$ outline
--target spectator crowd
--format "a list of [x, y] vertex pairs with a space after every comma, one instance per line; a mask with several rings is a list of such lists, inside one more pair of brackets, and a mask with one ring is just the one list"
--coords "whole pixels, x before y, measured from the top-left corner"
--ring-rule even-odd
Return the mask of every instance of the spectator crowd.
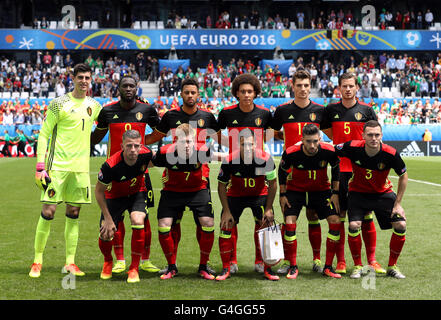
[[[361, 26], [361, 21], [359, 16], [355, 15], [351, 9], [344, 10], [340, 9], [321, 10], [315, 15], [311, 14], [305, 10], [294, 10], [294, 12], [288, 12], [284, 15], [277, 12], [274, 16], [261, 15], [257, 10], [251, 10], [249, 14], [231, 14], [227, 11], [222, 11], [215, 20], [209, 14], [204, 21], [192, 20], [189, 16], [177, 14], [175, 10], [170, 11], [164, 28], [185, 29], [213, 28], [220, 29], [246, 29], [250, 28], [255, 29], [287, 29], [295, 27], [297, 29], [343, 29], [345, 26], [353, 28], [357, 26]], [[427, 29], [434, 25], [434, 14], [430, 9], [422, 10], [395, 10], [397, 9], [376, 8], [376, 26], [383, 30], [390, 27], [397, 29]]]

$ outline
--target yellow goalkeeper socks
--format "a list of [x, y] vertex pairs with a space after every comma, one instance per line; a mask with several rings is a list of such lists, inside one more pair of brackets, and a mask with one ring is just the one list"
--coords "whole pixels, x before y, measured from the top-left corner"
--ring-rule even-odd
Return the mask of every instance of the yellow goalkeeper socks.
[[79, 224], [78, 217], [74, 218], [66, 216], [65, 231], [66, 258], [66, 265], [74, 264], [76, 251], [78, 242], [79, 232]]
[[34, 246], [35, 252], [34, 263], [38, 263], [42, 264], [43, 258], [43, 252], [44, 252], [48, 237], [49, 237], [52, 219], [49, 219], [41, 214], [37, 225], [35, 237]]

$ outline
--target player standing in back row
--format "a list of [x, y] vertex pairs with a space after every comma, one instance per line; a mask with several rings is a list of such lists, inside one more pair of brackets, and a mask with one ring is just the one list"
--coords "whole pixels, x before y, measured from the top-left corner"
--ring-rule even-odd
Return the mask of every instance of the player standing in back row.
[[[145, 131], [148, 124], [153, 130], [159, 122], [159, 117], [154, 107], [142, 101], [136, 96], [137, 84], [137, 80], [131, 76], [124, 76], [120, 81], [118, 87], [120, 95], [120, 100], [110, 103], [103, 107], [98, 118], [98, 124], [91, 136], [91, 143], [94, 145], [100, 142], [109, 130], [108, 151], [108, 158], [121, 150], [122, 139], [123, 133], [129, 130], [137, 130], [141, 136], [141, 143], [144, 144]], [[122, 273], [126, 269], [124, 253], [124, 242], [125, 232], [124, 219], [120, 219], [118, 227], [113, 239], [113, 246], [117, 260], [113, 268], [113, 273]], [[145, 247], [142, 254], [141, 269], [150, 272], [156, 272], [160, 270], [150, 262], [151, 228], [148, 213], [145, 218]], [[147, 169], [144, 176], [144, 180], [147, 191], [147, 207], [154, 207], [154, 194], [149, 174]]]
[[[325, 108], [321, 105], [317, 104], [310, 100], [311, 80], [311, 76], [306, 70], [299, 70], [293, 75], [292, 79], [295, 98], [288, 102], [277, 107], [273, 117], [272, 128], [275, 130], [284, 130], [274, 134], [277, 135], [283, 134], [284, 141], [284, 151], [297, 143], [302, 140], [302, 131], [305, 125], [309, 124], [313, 124], [320, 128], [323, 124]], [[322, 237], [319, 217], [315, 211], [308, 206], [306, 209], [306, 216], [308, 220], [308, 234], [313, 253], [313, 271], [322, 273], [323, 269], [320, 254]], [[286, 274], [290, 266], [290, 263], [286, 258], [280, 267], [276, 272]], [[282, 228], [282, 235], [285, 231], [285, 223]]]
[[[349, 73], [343, 73], [339, 79], [339, 88], [342, 97], [340, 102], [336, 103], [330, 104], [325, 108], [325, 121], [326, 125], [321, 128], [325, 129], [329, 126], [332, 130], [332, 138], [334, 145], [346, 142], [350, 140], [362, 140], [363, 124], [370, 120], [378, 120], [373, 108], [368, 105], [357, 100], [356, 95], [359, 88], [356, 75]], [[352, 175], [352, 167], [349, 159], [342, 157], [340, 164], [340, 193], [339, 193], [341, 225], [340, 232], [340, 242], [337, 251], [337, 273], [346, 273], [346, 264], [344, 256], [345, 236], [345, 232], [344, 221], [346, 220], [348, 189], [348, 183]], [[363, 220], [362, 229], [362, 233], [366, 246], [366, 251], [369, 264], [374, 268], [377, 273], [384, 274], [386, 272], [376, 260], [375, 256], [376, 240], [376, 233], [374, 221], [371, 213], [367, 213]]]
[[95, 100], [86, 95], [92, 80], [92, 70], [88, 65], [79, 64], [74, 67], [73, 76], [74, 90], [51, 101], [42, 126], [38, 141], [36, 172], [35, 176], [37, 185], [42, 189], [41, 198], [42, 206], [41, 215], [37, 225], [34, 245], [35, 255], [29, 276], [33, 278], [38, 278], [42, 269], [43, 253], [49, 236], [51, 225], [57, 206], [62, 202], [66, 203], [65, 240], [66, 246], [66, 263], [63, 270], [77, 276], [84, 276], [84, 272], [79, 269], [74, 260], [78, 242], [79, 230], [79, 224], [78, 220], [81, 204], [91, 204], [91, 190], [89, 172], [90, 148], [90, 135], [93, 124], [96, 120], [101, 109], [101, 105]]
[[[220, 129], [228, 128], [228, 138], [229, 154], [234, 153], [240, 149], [239, 135], [240, 131], [247, 128], [253, 131], [255, 138], [256, 148], [264, 150], [265, 135], [273, 137], [271, 128], [272, 118], [271, 112], [267, 108], [254, 104], [254, 100], [261, 92], [261, 87], [260, 82], [257, 77], [251, 74], [241, 74], [235, 78], [232, 84], [232, 94], [240, 103], [225, 108], [219, 113], [218, 122]], [[237, 224], [232, 228], [233, 250], [230, 272], [234, 273], [238, 271], [236, 250], [237, 246]], [[255, 271], [262, 273], [264, 272], [263, 260], [259, 249], [257, 232], [254, 239], [255, 245]], [[255, 232], [260, 228], [258, 222], [255, 225]]]

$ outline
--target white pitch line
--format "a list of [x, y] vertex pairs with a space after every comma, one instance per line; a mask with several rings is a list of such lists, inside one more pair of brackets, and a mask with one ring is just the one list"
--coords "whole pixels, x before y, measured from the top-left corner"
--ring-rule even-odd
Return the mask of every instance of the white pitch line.
[[[441, 187], [441, 184], [434, 183], [426, 181], [418, 180], [414, 179], [410, 179], [410, 178], [407, 180], [414, 182], [430, 185], [438, 187]], [[390, 176], [390, 177], [398, 179], [398, 177], [396, 176]]]

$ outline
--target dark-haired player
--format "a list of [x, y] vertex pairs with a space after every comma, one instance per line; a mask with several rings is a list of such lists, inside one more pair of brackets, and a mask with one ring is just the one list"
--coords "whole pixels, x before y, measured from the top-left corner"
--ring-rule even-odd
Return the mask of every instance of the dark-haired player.
[[[120, 81], [118, 87], [120, 95], [120, 100], [110, 103], [103, 107], [98, 118], [98, 123], [96, 128], [91, 137], [92, 145], [99, 143], [109, 131], [108, 150], [107, 155], [109, 157], [121, 150], [122, 137], [123, 133], [128, 130], [137, 130], [141, 135], [143, 145], [147, 125], [154, 129], [159, 122], [159, 118], [154, 107], [146, 103], [136, 96], [137, 84], [137, 80], [131, 76], [123, 76]], [[120, 219], [118, 229], [113, 238], [113, 244], [116, 257], [116, 262], [112, 272], [117, 273], [123, 272], [126, 268], [124, 254], [124, 238], [125, 234], [124, 219]], [[141, 269], [150, 272], [156, 272], [160, 270], [150, 262], [151, 229], [147, 213], [145, 224], [145, 249], [142, 256]], [[154, 195], [148, 170], [146, 170], [145, 177], [145, 182], [147, 190], [147, 207], [154, 207]]]
[[152, 159], [152, 151], [141, 144], [143, 136], [136, 130], [127, 130], [122, 136], [121, 150], [112, 156], [103, 164], [99, 173], [95, 191], [95, 195], [102, 212], [101, 216], [100, 227], [99, 247], [104, 256], [104, 263], [100, 278], [105, 280], [111, 278], [113, 262], [112, 253], [112, 239], [119, 223], [124, 218], [123, 213], [127, 210], [130, 216], [132, 230], [131, 251], [132, 261], [129, 269], [127, 283], [139, 282], [139, 265], [142, 253], [145, 247], [145, 221], [147, 213], [147, 191], [144, 180], [144, 174]]
[[[271, 225], [274, 219], [273, 204], [277, 189], [277, 175], [275, 166], [272, 157], [261, 149], [256, 147], [254, 135], [250, 129], [241, 130], [240, 137], [240, 149], [230, 153], [226, 161], [222, 165], [218, 177], [218, 191], [220, 200], [223, 208], [221, 218], [221, 230], [219, 238], [219, 248], [223, 266], [223, 270], [216, 278], [216, 280], [225, 280], [230, 276], [231, 260], [231, 255], [233, 252], [233, 239], [231, 238], [232, 228], [237, 225], [244, 209], [250, 207], [255, 218], [255, 224], [260, 227], [263, 225]], [[272, 280], [279, 280], [279, 277], [274, 274], [269, 266], [265, 265], [264, 272], [265, 278]], [[254, 232], [254, 238], [258, 237], [257, 232]], [[260, 246], [258, 246], [259, 253], [260, 255]]]
[[34, 243], [35, 255], [29, 276], [33, 278], [40, 277], [43, 259], [43, 254], [50, 232], [51, 224], [58, 205], [62, 202], [66, 202], [66, 222], [65, 226], [66, 260], [64, 270], [76, 276], [84, 276], [84, 272], [80, 270], [74, 261], [79, 237], [79, 214], [82, 204], [91, 204], [91, 192], [89, 171], [90, 151], [90, 133], [101, 109], [101, 105], [96, 100], [86, 95], [91, 82], [92, 69], [86, 64], [77, 64], [74, 68], [73, 75], [74, 90], [51, 101], [38, 139], [37, 160], [35, 177], [37, 186], [42, 189], [41, 196], [42, 208], [40, 217], [37, 224]]
[[[354, 268], [350, 278], [360, 278], [362, 271], [361, 251], [362, 241], [360, 235], [363, 217], [369, 212], [374, 211], [381, 230], [393, 228], [390, 244], [390, 253], [387, 272], [389, 276], [400, 279], [405, 278], [396, 265], [405, 241], [406, 227], [406, 217], [401, 204], [407, 184], [408, 176], [405, 164], [399, 154], [394, 148], [382, 143], [382, 130], [380, 124], [374, 120], [370, 120], [364, 125], [363, 134], [363, 140], [354, 140], [334, 146], [338, 155], [350, 159], [352, 164], [353, 176], [349, 183], [348, 206], [349, 228], [348, 242], [354, 262]], [[391, 168], [399, 177], [398, 182], [397, 193], [393, 193], [392, 184], [388, 177]]]
[[[285, 150], [302, 140], [302, 130], [305, 125], [309, 124], [313, 124], [320, 128], [324, 120], [324, 114], [325, 108], [321, 105], [317, 104], [310, 100], [311, 82], [311, 76], [306, 70], [299, 70], [292, 76], [293, 87], [295, 98], [288, 102], [277, 107], [273, 117], [272, 128], [278, 131], [283, 129], [283, 134]], [[313, 255], [313, 271], [322, 273], [323, 269], [320, 254], [322, 237], [321, 230], [320, 221], [316, 213], [310, 208], [306, 208], [306, 216], [308, 220], [308, 233]], [[289, 262], [286, 258], [277, 271], [279, 273], [287, 273], [290, 266]], [[284, 233], [284, 225], [281, 233]]]
[[[168, 135], [172, 135], [172, 140], [175, 141], [175, 131], [181, 124], [188, 123], [195, 129], [196, 135], [196, 140], [198, 144], [205, 144], [208, 138], [212, 138], [217, 140], [219, 129], [217, 121], [214, 116], [209, 110], [203, 109], [198, 107], [199, 91], [199, 85], [197, 81], [193, 79], [184, 79], [181, 84], [181, 89], [182, 105], [178, 107], [173, 108], [165, 113], [152, 133], [146, 136], [145, 143], [148, 145], [156, 142]], [[170, 232], [174, 240], [174, 247], [177, 252], [181, 234], [181, 230], [180, 223], [183, 215], [182, 211], [173, 222]], [[198, 242], [202, 233], [201, 227], [197, 222], [196, 233]], [[204, 175], [208, 180], [209, 176], [209, 169], [207, 164], [203, 164]], [[167, 269], [159, 271], [162, 273]]]
[[[327, 219], [329, 226], [329, 230], [326, 243], [326, 259], [323, 274], [334, 278], [342, 278], [332, 269], [332, 263], [340, 236], [339, 225], [340, 220], [338, 215], [339, 209], [338, 195], [339, 185], [339, 160], [332, 145], [321, 142], [320, 132], [317, 126], [313, 124], [306, 124], [302, 130], [302, 143], [287, 148], [283, 153], [279, 168], [280, 200], [280, 205], [285, 218], [285, 231], [283, 237], [285, 256], [291, 263], [286, 277], [290, 279], [297, 279], [298, 269], [296, 260], [297, 252], [297, 245], [296, 230], [298, 217], [303, 206], [314, 210], [320, 219]], [[328, 163], [331, 168], [332, 191], [327, 172]]]
[[[219, 129], [228, 129], [228, 138], [229, 154], [233, 153], [239, 149], [239, 137], [242, 130], [247, 128], [253, 131], [255, 136], [256, 148], [264, 150], [265, 135], [271, 135], [272, 130], [270, 129], [272, 120], [271, 112], [266, 108], [255, 104], [254, 100], [261, 92], [261, 87], [260, 82], [257, 77], [251, 74], [241, 74], [235, 78], [232, 84], [232, 94], [239, 102], [236, 104], [222, 109], [218, 117]], [[232, 235], [234, 246], [233, 253], [231, 256], [231, 264], [230, 272], [234, 273], [238, 271], [236, 250], [237, 238], [237, 225], [232, 228]], [[264, 267], [258, 247], [257, 239], [255, 237], [255, 270], [258, 272], [264, 272]], [[256, 223], [255, 230], [257, 231], [260, 225]]]
[[[350, 73], [344, 73], [339, 78], [339, 89], [341, 93], [341, 98], [340, 102], [328, 105], [325, 109], [325, 120], [326, 128], [329, 126], [332, 130], [332, 139], [334, 145], [346, 142], [350, 140], [361, 140], [364, 123], [370, 120], [377, 120], [377, 117], [372, 107], [356, 99], [356, 94], [359, 88], [356, 75]], [[340, 202], [341, 232], [339, 247], [337, 251], [337, 273], [346, 273], [346, 264], [344, 256], [345, 232], [344, 221], [346, 220], [347, 204], [348, 183], [352, 175], [352, 168], [350, 160], [343, 157], [340, 163], [340, 191], [339, 198]], [[362, 225], [362, 233], [366, 246], [366, 252], [369, 264], [375, 269], [376, 273], [382, 274], [387, 273], [376, 260], [375, 256], [376, 240], [376, 232], [372, 214], [367, 213]]]

